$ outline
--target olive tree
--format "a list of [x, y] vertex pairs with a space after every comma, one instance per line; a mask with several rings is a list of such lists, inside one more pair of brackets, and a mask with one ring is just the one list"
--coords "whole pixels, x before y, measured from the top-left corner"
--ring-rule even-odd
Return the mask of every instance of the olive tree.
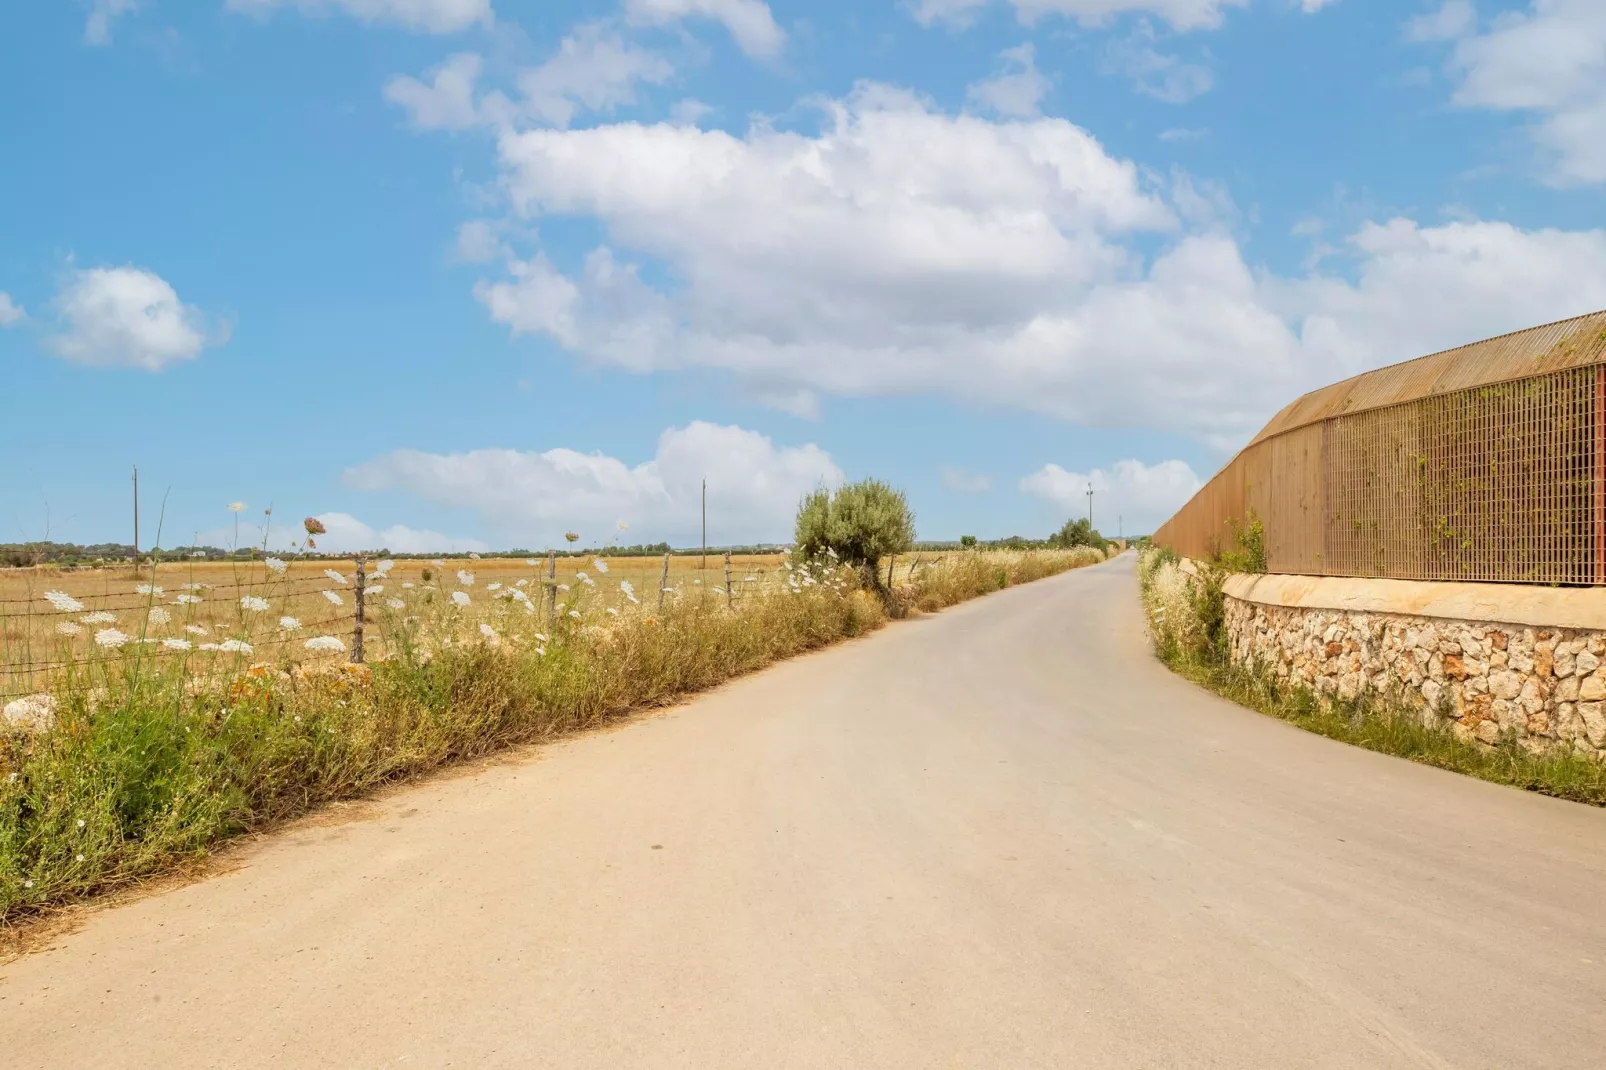
[[879, 480], [867, 479], [831, 491], [822, 487], [805, 496], [798, 510], [795, 533], [796, 553], [807, 559], [833, 553], [840, 562], [860, 570], [875, 587], [882, 586], [878, 565], [884, 557], [909, 551], [914, 541], [914, 516], [904, 493]]

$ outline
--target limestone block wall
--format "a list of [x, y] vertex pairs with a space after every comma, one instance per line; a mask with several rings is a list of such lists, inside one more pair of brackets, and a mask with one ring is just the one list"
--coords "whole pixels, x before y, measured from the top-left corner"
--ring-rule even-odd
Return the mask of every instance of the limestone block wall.
[[1418, 705], [1426, 721], [1445, 719], [1462, 738], [1491, 744], [1507, 734], [1535, 751], [1564, 745], [1598, 757], [1606, 752], [1606, 591], [1475, 584], [1430, 583], [1284, 576], [1233, 576], [1226, 582], [1226, 621], [1235, 663], [1258, 663], [1278, 676], [1344, 699], [1366, 692], [1399, 694]]

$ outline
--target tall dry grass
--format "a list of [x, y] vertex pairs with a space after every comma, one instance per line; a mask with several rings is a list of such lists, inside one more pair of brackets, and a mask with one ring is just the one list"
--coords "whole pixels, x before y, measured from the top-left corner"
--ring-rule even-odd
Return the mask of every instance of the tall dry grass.
[[[586, 601], [594, 584], [571, 585], [555, 619], [517, 599], [483, 599], [462, 607], [449, 597], [420, 598], [380, 621], [387, 657], [371, 666], [244, 664], [234, 673], [196, 678], [182, 663], [142, 658], [138, 646], [101, 652], [96, 687], [63, 691], [55, 700], [52, 730], [0, 735], [0, 922], [140, 879], [203, 852], [211, 845], [387, 783], [502, 748], [584, 729], [635, 709], [663, 704], [788, 657], [881, 627], [887, 607], [842, 568], [786, 565], [779, 580], [731, 606], [721, 592], [680, 589], [659, 608], [655, 598], [614, 604]], [[1047, 551], [1012, 554], [970, 553], [916, 568], [902, 588], [914, 607], [928, 610], [1103, 559], [1103, 554]]]

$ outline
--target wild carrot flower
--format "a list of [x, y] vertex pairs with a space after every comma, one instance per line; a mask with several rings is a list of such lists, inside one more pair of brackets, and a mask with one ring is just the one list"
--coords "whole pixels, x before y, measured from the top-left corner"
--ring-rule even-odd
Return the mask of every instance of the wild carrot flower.
[[432, 559], [431, 564], [438, 568], [440, 567], [444, 567], [445, 563], [444, 559]]
[[218, 645], [219, 652], [249, 654], [253, 652], [252, 645], [240, 639], [228, 638]]
[[151, 608], [147, 615], [148, 623], [159, 626], [165, 625], [170, 623], [172, 618], [170, 612], [165, 608], [157, 606]]
[[468, 555], [469, 559], [474, 560], [479, 560], [481, 555], [476, 552], [470, 552]]
[[464, 586], [473, 586], [475, 579], [473, 573], [463, 570], [458, 570], [456, 576], [459, 583]]
[[346, 585], [348, 581], [341, 573], [331, 568], [325, 568], [324, 575], [334, 582], [340, 585]]
[[376, 566], [376, 571], [378, 575], [382, 577], [386, 575], [393, 569], [395, 562], [390, 559], [386, 559], [379, 562]]
[[270, 606], [268, 600], [257, 596], [248, 595], [241, 598], [240, 603], [243, 610], [251, 612], [265, 612], [269, 610]]
[[141, 584], [136, 587], [136, 593], [140, 595], [161, 597], [164, 593], [163, 589], [159, 586], [155, 586], [150, 584]]
[[246, 503], [239, 501], [235, 501], [230, 503], [228, 507], [229, 511], [236, 513], [242, 512], [247, 508]]
[[82, 612], [85, 607], [83, 603], [61, 591], [47, 591], [43, 597], [59, 612]]
[[460, 591], [454, 591], [451, 595], [452, 602], [459, 607], [467, 607], [472, 602], [469, 596], [466, 592]]
[[339, 592], [331, 590], [321, 592], [326, 599], [332, 604], [337, 606], [345, 604]]
[[301, 626], [299, 619], [292, 616], [281, 616], [278, 623], [278, 627], [282, 630], [291, 631], [298, 630]]
[[276, 574], [282, 575], [286, 572], [288, 567], [286, 562], [281, 559], [274, 557], [269, 557], [265, 559], [264, 563], [268, 570]]
[[576, 578], [580, 581], [584, 583], [590, 582], [590, 578], [585, 571], [577, 571]]
[[405, 608], [406, 604], [403, 600], [396, 598], [389, 598], [386, 603], [389, 608], [393, 610], [401, 610]]
[[92, 625], [103, 624], [109, 624], [115, 622], [116, 618], [115, 614], [111, 612], [102, 610], [93, 612], [86, 615], [80, 619], [81, 623]]
[[487, 590], [492, 591], [497, 591], [501, 589], [503, 585], [498, 582], [493, 582], [487, 586]]
[[495, 629], [489, 623], [480, 623], [479, 630], [482, 636], [489, 640], [496, 640], [499, 636]]
[[196, 595], [186, 593], [176, 596], [175, 603], [183, 605], [202, 603], [203, 599]]
[[567, 584], [557, 584], [556, 586], [558, 590], [567, 592], [572, 588]]
[[602, 558], [594, 558], [593, 565], [600, 574], [606, 574], [609, 570], [608, 564]]
[[529, 582], [528, 579], [520, 579], [515, 586], [522, 588], [528, 586]]
[[528, 566], [537, 567], [543, 563], [536, 560], [530, 559], [526, 559], [524, 563]]
[[191, 641], [179, 638], [167, 638], [162, 640], [162, 646], [166, 649], [176, 651], [189, 651], [192, 647]]
[[80, 626], [76, 623], [69, 621], [61, 621], [56, 626], [56, 633], [67, 636], [75, 636], [79, 634], [81, 630]]
[[606, 610], [607, 614], [614, 616], [619, 616], [619, 610], [614, 607], [607, 607]]
[[208, 630], [205, 626], [196, 624], [187, 624], [184, 630], [191, 634], [203, 636], [209, 634]]
[[574, 610], [569, 610], [567, 615], [571, 618], [577, 620], [581, 619], [581, 615], [578, 611]]
[[384, 584], [375, 584], [366, 587], [366, 593], [369, 595], [378, 595], [383, 593], [385, 589]]
[[214, 642], [208, 642], [206, 643], [201, 643], [198, 648], [200, 651], [213, 652], [220, 650], [220, 645]]
[[315, 517], [306, 517], [303, 522], [304, 529], [309, 536], [325, 534], [327, 530], [324, 524]]
[[333, 636], [320, 636], [307, 640], [304, 646], [307, 650], [323, 653], [336, 653], [343, 652], [346, 648], [341, 639]]
[[545, 634], [538, 632], [534, 633], [534, 637], [539, 643], [544, 644], [549, 643], [549, 637]]
[[120, 648], [129, 642], [131, 637], [115, 628], [108, 628], [97, 631], [95, 637], [96, 644], [104, 648], [113, 649]]

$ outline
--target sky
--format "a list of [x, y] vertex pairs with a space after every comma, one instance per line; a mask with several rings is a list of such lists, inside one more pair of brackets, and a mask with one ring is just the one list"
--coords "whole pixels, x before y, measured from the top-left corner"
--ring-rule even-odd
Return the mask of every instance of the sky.
[[1298, 393], [1373, 367], [1606, 306], [1606, 2], [1584, 0], [30, 0], [0, 9], [0, 451], [0, 540], [130, 541], [133, 466], [140, 468], [141, 544], [289, 542], [306, 516], [323, 518], [326, 548], [416, 552], [550, 546], [574, 530], [586, 541], [697, 543], [704, 478], [712, 545], [788, 540], [797, 500], [811, 488], [874, 475], [908, 491], [923, 539], [1041, 535], [1088, 511], [1107, 534], [1151, 531]]

